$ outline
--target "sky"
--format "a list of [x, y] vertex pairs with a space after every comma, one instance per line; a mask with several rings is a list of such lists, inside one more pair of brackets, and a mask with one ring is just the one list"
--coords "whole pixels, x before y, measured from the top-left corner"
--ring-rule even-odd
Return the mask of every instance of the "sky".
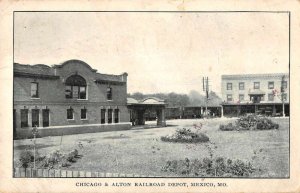
[[14, 23], [14, 62], [25, 64], [44, 64], [49, 65], [58, 64], [70, 59], [78, 59], [86, 62], [100, 73], [115, 74], [128, 73], [128, 93], [139, 92], [148, 94], [153, 93], [167, 93], [172, 92], [188, 94], [192, 89], [202, 93], [202, 76], [210, 77], [210, 89], [219, 94], [221, 90], [221, 75], [227, 74], [278, 73], [289, 72], [288, 55], [288, 42], [289, 36], [288, 13], [240, 13], [236, 12], [226, 13], [174, 13], [157, 13], [144, 12], [140, 13], [92, 12], [15, 12]]

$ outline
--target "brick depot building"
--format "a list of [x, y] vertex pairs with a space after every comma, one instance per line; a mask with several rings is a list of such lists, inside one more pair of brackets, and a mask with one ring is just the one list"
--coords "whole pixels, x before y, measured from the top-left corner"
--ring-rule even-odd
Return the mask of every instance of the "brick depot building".
[[60, 135], [66, 133], [78, 133], [78, 130], [84, 129], [88, 132], [94, 132], [115, 129], [128, 129], [130, 126], [128, 109], [127, 108], [127, 72], [120, 75], [112, 75], [97, 73], [97, 71], [84, 62], [79, 60], [70, 60], [58, 65], [54, 65], [51, 67], [41, 64], [33, 65], [14, 64], [14, 106], [13, 115], [14, 135], [20, 137], [29, 136], [30, 128], [36, 126], [40, 128], [40, 135], [44, 136], [51, 135]]
[[221, 89], [222, 87], [222, 94], [223, 104], [222, 102], [223, 112], [224, 116], [237, 116], [249, 113], [261, 114], [269, 116], [282, 116], [289, 115], [289, 74], [283, 73], [275, 73], [271, 74], [257, 74], [223, 75]]

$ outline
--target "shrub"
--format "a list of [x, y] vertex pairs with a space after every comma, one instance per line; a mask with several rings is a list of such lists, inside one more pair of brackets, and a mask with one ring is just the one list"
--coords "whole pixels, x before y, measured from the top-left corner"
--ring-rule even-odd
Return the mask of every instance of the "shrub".
[[254, 115], [248, 115], [246, 116], [240, 117], [236, 122], [235, 124], [230, 123], [226, 125], [220, 125], [219, 129], [223, 131], [242, 130], [263, 130], [278, 129], [279, 127], [279, 125], [271, 121], [271, 119], [265, 117], [261, 117]]
[[177, 160], [167, 161], [166, 165], [162, 167], [162, 171], [167, 172], [171, 172], [179, 175], [190, 176], [208, 177], [213, 176], [232, 176], [230, 177], [248, 176], [252, 174], [255, 170], [250, 162], [247, 163], [240, 160], [236, 160], [232, 161], [231, 159], [226, 159], [222, 157], [218, 157], [215, 159], [207, 158], [207, 157], [202, 160], [197, 159], [191, 160], [187, 158], [184, 160]]
[[21, 152], [19, 160], [21, 164], [21, 167], [28, 168], [31, 163], [32, 162], [34, 161], [34, 157], [33, 152], [29, 150], [26, 150]]
[[230, 123], [226, 125], [222, 125], [222, 123], [219, 127], [220, 130], [225, 131], [231, 131], [236, 129], [232, 123]]
[[77, 157], [78, 157], [78, 151], [79, 150], [75, 149], [74, 150], [70, 152], [67, 156], [67, 161], [71, 162], [75, 162]]
[[44, 160], [41, 163], [41, 167], [46, 168], [51, 168], [49, 169], [57, 167], [58, 163], [62, 161], [64, 157], [62, 153], [58, 150], [55, 150], [55, 151], [46, 156]]
[[196, 133], [191, 131], [191, 129], [188, 129], [184, 128], [176, 131], [175, 134], [171, 135], [172, 136], [162, 136], [161, 139], [162, 141], [167, 142], [187, 143], [199, 143], [208, 142], [210, 138], [203, 133]]
[[66, 167], [71, 165], [70, 162], [76, 162], [76, 158], [77, 158], [79, 154], [77, 149], [74, 149], [74, 150], [68, 153], [69, 154], [64, 154], [57, 150], [53, 152], [47, 156], [41, 161], [40, 166], [43, 168], [51, 168], [49, 169], [55, 168]]

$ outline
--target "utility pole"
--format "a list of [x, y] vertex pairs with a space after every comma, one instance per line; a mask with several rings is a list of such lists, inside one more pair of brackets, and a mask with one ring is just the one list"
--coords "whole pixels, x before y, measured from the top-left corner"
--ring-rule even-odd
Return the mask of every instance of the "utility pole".
[[207, 107], [209, 96], [209, 81], [208, 77], [203, 77], [203, 90], [206, 94], [206, 100], [205, 111], [206, 116], [207, 114]]
[[284, 102], [285, 98], [284, 100], [285, 91], [284, 84], [285, 80], [285, 76], [283, 74], [281, 84], [281, 93], [282, 107], [283, 114], [282, 114], [284, 118], [285, 116], [285, 106]]

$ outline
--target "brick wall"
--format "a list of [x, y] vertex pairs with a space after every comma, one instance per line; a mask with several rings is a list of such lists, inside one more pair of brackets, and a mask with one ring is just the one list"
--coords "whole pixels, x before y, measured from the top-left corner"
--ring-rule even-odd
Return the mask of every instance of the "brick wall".
[[[40, 109], [40, 126], [42, 126], [42, 109], [49, 109], [50, 117], [50, 126], [99, 124], [101, 122], [100, 113], [100, 109], [119, 109], [119, 122], [129, 122], [129, 113], [127, 107], [127, 87], [126, 83], [127, 79], [127, 74], [117, 75], [110, 75], [98, 74], [85, 63], [78, 61], [72, 61], [54, 68], [55, 73], [60, 79], [47, 79], [24, 77], [14, 77], [14, 107], [16, 114], [15, 118], [16, 128], [20, 128], [20, 120], [21, 118], [20, 113], [21, 109], [28, 109], [29, 111], [28, 119], [30, 128], [31, 125], [31, 109]], [[65, 82], [68, 77], [75, 74], [78, 74], [84, 78], [87, 84], [87, 99], [66, 99], [65, 94]], [[121, 84], [100, 84], [95, 82], [95, 80], [101, 78], [103, 75], [103, 79], [114, 78], [125, 82]], [[31, 82], [38, 82], [39, 88], [39, 98], [35, 99], [31, 99]], [[67, 120], [67, 109], [71, 107], [74, 111], [74, 120]], [[80, 120], [80, 109], [87, 108], [87, 120]], [[112, 100], [107, 100], [106, 92], [109, 85], [112, 89]]]
[[[76, 102], [91, 102], [112, 103], [116, 103], [126, 105], [127, 101], [127, 84], [117, 85], [111, 85], [113, 92], [113, 97], [111, 102], [107, 101], [106, 92], [108, 85], [102, 84], [98, 84], [94, 82], [96, 78], [95, 72], [91, 71], [84, 66], [75, 63], [74, 65], [69, 65], [65, 66], [58, 70], [60, 78], [58, 79], [42, 79], [32, 78], [18, 77], [14, 77], [14, 101], [17, 102], [45, 103], [63, 102], [61, 103]], [[82, 76], [86, 80], [87, 86], [87, 100], [69, 99], [65, 99], [65, 86], [64, 81], [70, 76], [76, 74]], [[31, 82], [38, 82], [39, 86], [39, 99], [31, 99], [30, 92], [31, 86]]]
[[[53, 136], [70, 135], [75, 134], [92, 133], [101, 132], [112, 131], [127, 130], [131, 128], [131, 124], [129, 123], [119, 123], [117, 124], [105, 124], [101, 125], [101, 124], [92, 125], [88, 125], [68, 126], [54, 127], [40, 128], [38, 131], [38, 137]], [[31, 138], [32, 136], [32, 129], [30, 128], [19, 128], [21, 129], [17, 129], [17, 133], [16, 138], [18, 139]]]

